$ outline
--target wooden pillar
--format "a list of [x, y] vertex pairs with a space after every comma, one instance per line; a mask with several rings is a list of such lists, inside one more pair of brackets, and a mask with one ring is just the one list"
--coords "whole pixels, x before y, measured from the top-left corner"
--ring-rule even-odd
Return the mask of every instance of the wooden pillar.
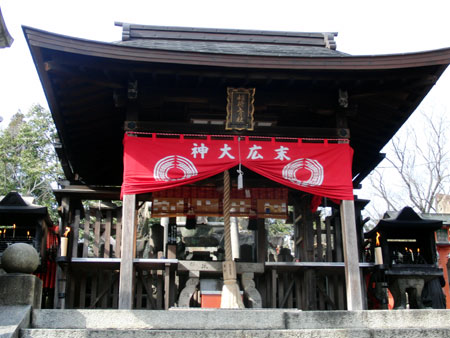
[[[72, 251], [71, 258], [78, 257], [78, 247], [79, 233], [81, 212], [77, 209], [75, 212], [73, 221], [71, 226], [72, 238], [71, 244], [72, 246]], [[70, 269], [66, 272], [66, 276], [67, 282], [66, 288], [68, 291], [69, 295], [65, 308], [74, 308], [74, 303], [76, 287], [78, 284], [78, 278]], [[69, 254], [70, 247], [68, 247], [68, 256]]]
[[164, 283], [164, 309], [167, 310], [169, 309], [170, 305], [170, 264], [165, 264]]
[[359, 265], [358, 243], [355, 219], [355, 215], [354, 202], [351, 200], [343, 200], [340, 208], [343, 239], [346, 284], [347, 306], [347, 310], [363, 310], [363, 305], [360, 270]]
[[263, 218], [257, 220], [257, 262], [262, 263], [266, 262], [267, 248], [267, 232], [265, 226], [265, 219]]
[[[302, 217], [303, 241], [303, 247], [305, 254], [303, 257], [303, 261], [310, 262], [315, 262], [314, 231], [314, 227], [313, 216], [310, 205], [312, 200], [309, 198], [304, 198], [302, 201]], [[306, 310], [317, 310], [317, 299], [316, 272], [312, 269], [307, 269], [304, 273], [304, 288], [306, 296]]]
[[[257, 229], [255, 233], [256, 253], [256, 262], [263, 263], [266, 261], [267, 249], [267, 232], [265, 226], [265, 219], [264, 218], [260, 219], [257, 219]], [[259, 278], [258, 288], [262, 296], [263, 307], [269, 307], [271, 303], [271, 296], [268, 291], [271, 290], [270, 284], [271, 280], [271, 277], [267, 272], [264, 276]]]
[[74, 219], [72, 226], [72, 258], [77, 257], [78, 257], [78, 251], [79, 231], [81, 214], [80, 210], [75, 210], [75, 214]]
[[[338, 217], [333, 217], [333, 227], [335, 242], [335, 246], [336, 262], [344, 262], [343, 253], [342, 227], [341, 223], [341, 219]], [[341, 310], [345, 309], [344, 293], [345, 293], [344, 287], [345, 281], [345, 277], [344, 279], [339, 275], [334, 275], [333, 277], [335, 288], [336, 295], [335, 302], [337, 305], [337, 309]]]
[[[65, 309], [66, 285], [66, 269], [61, 267], [60, 265], [57, 265], [55, 278], [56, 278], [54, 298], [54, 309]], [[59, 237], [62, 238], [66, 228], [69, 224], [70, 201], [70, 197], [64, 196], [61, 201], [61, 215], [59, 225]], [[61, 250], [62, 249], [58, 248], [57, 257], [61, 256]], [[70, 255], [70, 249], [68, 248], [67, 254]]]
[[134, 292], [133, 288], [135, 275], [133, 263], [133, 259], [135, 255], [135, 243], [136, 221], [136, 195], [124, 195], [123, 201], [122, 234], [122, 239], [121, 258], [120, 271], [119, 294], [119, 309], [133, 309], [133, 304]]

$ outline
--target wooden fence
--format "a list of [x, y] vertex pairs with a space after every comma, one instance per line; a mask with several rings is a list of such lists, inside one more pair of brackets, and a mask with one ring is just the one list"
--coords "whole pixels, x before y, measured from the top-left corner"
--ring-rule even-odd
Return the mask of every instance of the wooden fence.
[[[305, 310], [342, 310], [346, 308], [345, 295], [345, 283], [341, 227], [339, 215], [333, 215], [322, 220], [318, 214], [310, 214], [303, 212], [302, 217], [298, 218], [294, 225], [295, 258], [291, 261], [265, 262], [264, 272], [255, 275], [255, 280], [262, 297], [263, 307], [270, 308], [295, 308]], [[121, 228], [121, 209], [103, 211], [90, 209], [81, 220], [78, 210], [71, 225], [73, 231], [70, 263], [66, 265], [62, 278], [67, 277], [65, 308], [118, 308]], [[135, 259], [134, 297], [134, 309], [166, 309], [174, 305], [178, 292], [183, 286], [183, 279], [176, 276], [176, 262], [169, 266], [155, 259]]]
[[[66, 266], [61, 278], [67, 278], [65, 301], [65, 308], [92, 308], [113, 309], [118, 308], [119, 281], [122, 214], [121, 209], [104, 211], [90, 209], [86, 211], [84, 219], [80, 219], [78, 210], [71, 226], [73, 231], [71, 240], [72, 246], [70, 263]], [[164, 309], [165, 278], [165, 268], [150, 269], [141, 266], [136, 266], [136, 274], [134, 280], [135, 299], [134, 303], [136, 309]]]

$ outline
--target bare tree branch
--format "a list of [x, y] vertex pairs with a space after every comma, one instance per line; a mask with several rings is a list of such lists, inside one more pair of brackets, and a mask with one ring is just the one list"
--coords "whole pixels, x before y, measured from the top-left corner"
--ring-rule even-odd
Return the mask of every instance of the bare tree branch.
[[408, 205], [422, 213], [436, 212], [436, 196], [449, 191], [450, 183], [450, 172], [449, 168], [450, 160], [449, 150], [450, 144], [448, 138], [449, 122], [444, 114], [420, 114], [421, 124], [409, 125], [394, 137], [389, 144], [386, 160], [382, 162], [388, 166], [378, 168], [370, 175], [370, 183], [377, 197], [384, 201], [388, 210], [397, 211], [401, 208]]

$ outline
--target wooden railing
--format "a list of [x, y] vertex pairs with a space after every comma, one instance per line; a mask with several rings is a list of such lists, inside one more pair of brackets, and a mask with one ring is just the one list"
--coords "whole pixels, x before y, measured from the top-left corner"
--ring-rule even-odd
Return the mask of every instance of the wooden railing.
[[[72, 245], [68, 259], [60, 264], [63, 269], [60, 280], [67, 280], [65, 287], [64, 308], [92, 308], [113, 309], [118, 308], [121, 236], [121, 210], [110, 210], [103, 212], [99, 210], [87, 210], [84, 219], [80, 219], [80, 214], [78, 210], [71, 226], [73, 233], [71, 241]], [[138, 309], [166, 309], [174, 304], [175, 298], [173, 287], [174, 271], [177, 261], [164, 259], [135, 259], [134, 265], [135, 269], [134, 288], [135, 292], [134, 307]]]
[[327, 263], [323, 262], [319, 263], [277, 262], [266, 262], [265, 285], [265, 306], [272, 308], [295, 308], [305, 310], [338, 310], [345, 309], [345, 296], [344, 263]]
[[[301, 261], [289, 262], [269, 262], [261, 263], [261, 270], [256, 271], [254, 279], [261, 296], [263, 308], [295, 308], [305, 310], [342, 310], [346, 309], [345, 282], [341, 229], [339, 217], [329, 217], [323, 221], [316, 215], [311, 215], [312, 219], [306, 221], [314, 226], [306, 226], [300, 221], [295, 223], [296, 241], [296, 257]], [[80, 212], [76, 211], [72, 227], [71, 249], [67, 262], [62, 264], [63, 272], [60, 279], [68, 283], [61, 289], [66, 291], [62, 308], [118, 308], [119, 300], [119, 277], [121, 258], [120, 250], [122, 234], [121, 209], [104, 211], [96, 210], [88, 210], [84, 218], [80, 220]], [[133, 306], [137, 309], [167, 309], [175, 304], [180, 291], [184, 286], [187, 272], [183, 264], [179, 265], [176, 259], [141, 259], [133, 259], [134, 275], [134, 293]], [[194, 270], [203, 273], [218, 273], [216, 278], [220, 278], [220, 267], [203, 267], [200, 262], [192, 262], [198, 265]], [[177, 273], [183, 278], [176, 278]]]
[[[122, 214], [120, 209], [117, 211], [108, 209], [105, 213], [98, 210], [87, 209], [84, 219], [80, 222], [75, 221], [73, 224], [72, 258], [76, 258], [80, 257], [109, 258], [115, 257], [120, 258], [121, 230], [122, 230], [121, 221]], [[79, 244], [81, 238], [81, 243]]]
[[[270, 308], [295, 308], [303, 310], [346, 310], [345, 291], [345, 276], [344, 274], [345, 264], [342, 262], [265, 262], [265, 274], [259, 281], [259, 289], [263, 296], [263, 306]], [[373, 268], [374, 263], [360, 263], [360, 268], [365, 270]]]

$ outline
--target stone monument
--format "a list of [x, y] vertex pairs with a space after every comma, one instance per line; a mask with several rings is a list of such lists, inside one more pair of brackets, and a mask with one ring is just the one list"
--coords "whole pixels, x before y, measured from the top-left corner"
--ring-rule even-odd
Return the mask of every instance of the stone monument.
[[36, 309], [41, 309], [42, 289], [42, 281], [37, 277], [31, 274], [36, 270], [39, 265], [39, 256], [37, 252], [31, 245], [24, 243], [17, 243], [8, 247], [3, 253], [1, 260], [1, 266], [7, 273], [0, 276], [0, 306], [21, 305], [30, 305]]

